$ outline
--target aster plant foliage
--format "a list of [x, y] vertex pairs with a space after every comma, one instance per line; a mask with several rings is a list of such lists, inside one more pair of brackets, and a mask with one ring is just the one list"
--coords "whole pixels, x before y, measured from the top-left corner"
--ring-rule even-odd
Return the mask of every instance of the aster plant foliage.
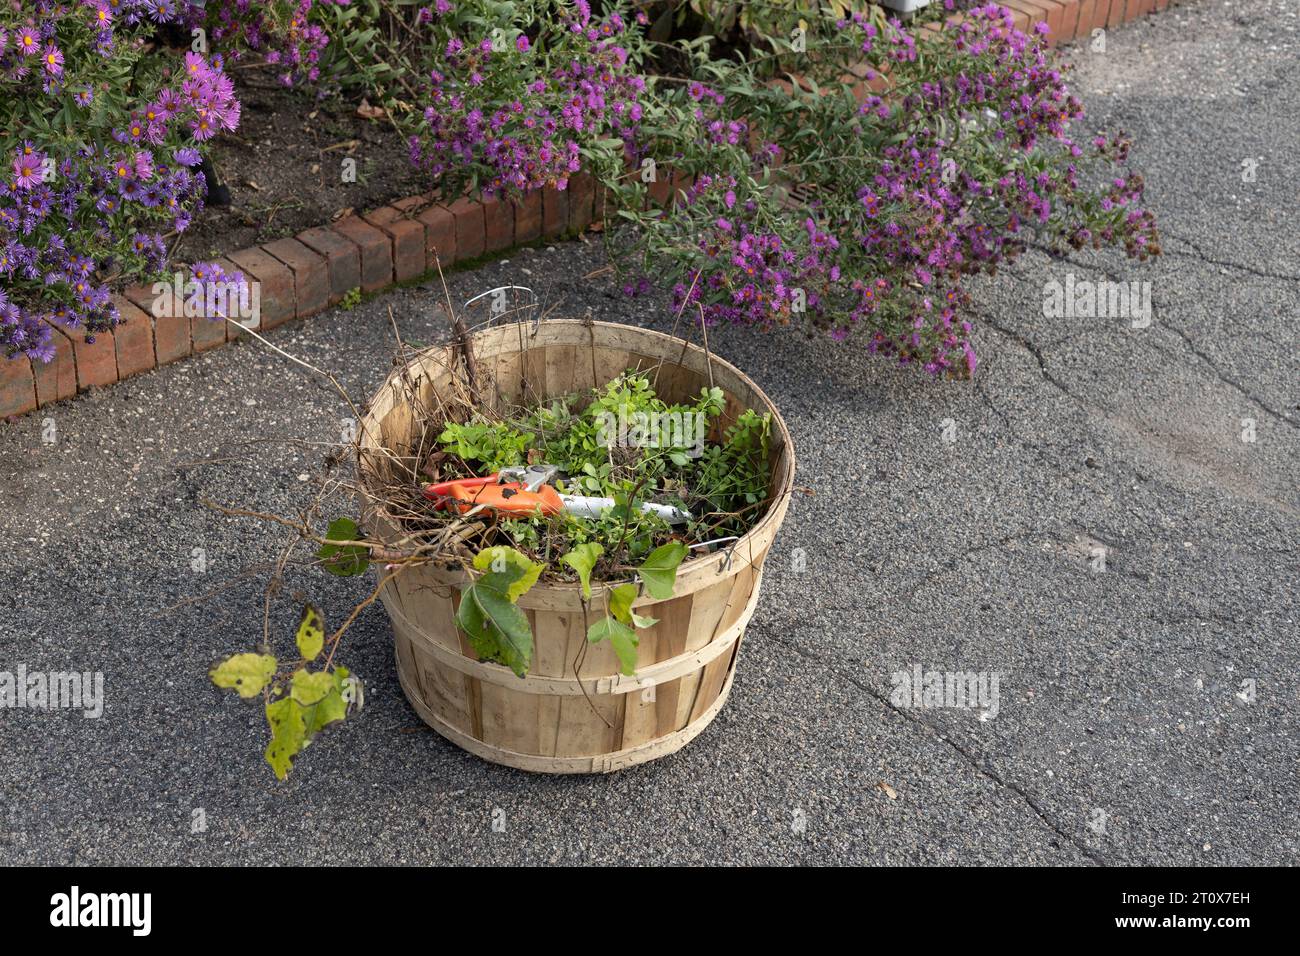
[[[598, 16], [586, 0], [435, 0], [427, 4], [397, 0], [356, 0], [350, 3], [300, 0], [290, 30], [258, 37], [260, 45], [278, 47], [265, 57], [277, 67], [286, 61], [278, 48], [301, 46], [307, 36], [328, 36], [317, 55], [299, 56], [296, 67], [279, 75], [287, 83], [304, 74], [320, 90], [363, 96], [407, 139], [409, 157], [447, 196], [470, 192], [515, 197], [546, 186], [566, 190], [569, 178], [597, 158], [612, 164], [636, 138], [646, 81], [630, 62], [625, 39], [630, 23], [615, 5]], [[244, 6], [242, 0], [226, 1], [224, 11]], [[224, 24], [216, 34], [231, 34]]]
[[350, 7], [352, 0], [273, 0], [264, 3], [250, 0], [208, 0], [206, 22], [213, 43], [236, 60], [251, 53], [275, 71], [281, 85], [314, 84], [322, 80], [321, 59], [330, 41], [327, 24], [312, 15], [315, 7]]
[[548, 185], [563, 190], [588, 159], [621, 155], [636, 139], [642, 112], [643, 77], [630, 68], [627, 49], [621, 42], [628, 25], [617, 10], [597, 19], [586, 2], [499, 4], [510, 19], [490, 28], [470, 3], [458, 9], [448, 0], [440, 0], [419, 14], [433, 18], [436, 37], [419, 129], [411, 138], [411, 159], [447, 188], [480, 188], [488, 195], [517, 195]]
[[[683, 44], [693, 63], [691, 79], [655, 78], [630, 173], [615, 186], [627, 225], [611, 238], [630, 275], [626, 290], [635, 293], [651, 285], [645, 277], [670, 275], [674, 300], [708, 323], [806, 327], [826, 332], [837, 341], [858, 337], [868, 350], [935, 373], [969, 377], [977, 365], [965, 279], [1015, 257], [1033, 236], [1053, 245], [1120, 245], [1136, 260], [1160, 253], [1153, 214], [1142, 208], [1143, 177], [1124, 168], [1130, 145], [1120, 136], [1076, 140], [1072, 127], [1084, 114], [1041, 30], [1027, 35], [1014, 27], [1010, 12], [996, 3], [971, 9], [960, 25], [910, 31], [879, 11], [802, 21], [806, 27], [771, 53], [722, 61], [712, 58], [707, 41]], [[694, 179], [671, 209], [646, 211], [646, 160], [654, 161], [655, 177], [683, 173]], [[775, 60], [786, 76], [769, 80]]]
[[185, 37], [201, 15], [201, 5], [157, 0], [81, 0], [63, 3], [8, 0], [0, 5], [0, 285], [0, 353], [48, 362], [54, 353], [52, 323], [92, 340], [121, 321], [110, 299], [111, 285], [159, 277], [167, 267], [167, 238], [185, 229], [202, 204], [205, 190], [199, 148], [220, 131], [237, 127], [240, 107], [219, 59], [165, 48], [156, 38], [157, 28], [168, 23], [183, 28]]

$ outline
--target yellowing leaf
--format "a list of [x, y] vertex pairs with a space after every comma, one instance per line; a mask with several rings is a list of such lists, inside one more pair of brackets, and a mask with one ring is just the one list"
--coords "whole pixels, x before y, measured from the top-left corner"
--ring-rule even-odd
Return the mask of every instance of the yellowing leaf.
[[615, 619], [628, 626], [633, 625], [631, 606], [637, 595], [638, 588], [632, 584], [623, 584], [617, 586], [610, 591], [608, 599], [609, 614]]
[[533, 562], [516, 549], [506, 546], [495, 546], [479, 551], [474, 560], [474, 567], [479, 570], [509, 575], [512, 569], [519, 572], [510, 584], [505, 595], [512, 604], [535, 584], [543, 569], [543, 565]]
[[624, 625], [637, 628], [648, 628], [657, 623], [656, 619], [638, 615], [632, 611], [632, 606], [637, 596], [637, 587], [632, 584], [623, 584], [615, 587], [609, 592], [608, 603], [609, 612], [612, 617]]
[[310, 604], [304, 607], [303, 614], [295, 636], [298, 649], [304, 660], [312, 662], [322, 651], [325, 635], [323, 618], [318, 610]]
[[316, 704], [311, 707], [307, 708], [308, 714], [307, 718], [309, 735], [313, 735], [327, 725], [345, 718], [347, 711], [347, 703], [341, 691], [336, 688], [331, 691]]
[[210, 676], [216, 686], [223, 688], [234, 688], [242, 698], [252, 698], [262, 691], [276, 673], [277, 661], [274, 656], [251, 653], [235, 654], [211, 669]]
[[286, 697], [266, 706], [266, 715], [273, 734], [265, 753], [265, 759], [280, 780], [284, 780], [292, 766], [292, 759], [306, 745], [307, 737], [303, 706], [291, 697]]
[[332, 674], [324, 671], [311, 673], [302, 668], [293, 674], [291, 696], [301, 704], [310, 705], [318, 703], [331, 691], [338, 690], [338, 682]]

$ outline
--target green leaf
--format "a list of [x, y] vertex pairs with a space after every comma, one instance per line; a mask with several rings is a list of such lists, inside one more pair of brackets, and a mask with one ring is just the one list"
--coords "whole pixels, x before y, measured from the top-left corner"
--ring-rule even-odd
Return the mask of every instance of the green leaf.
[[490, 569], [497, 574], [506, 573], [512, 568], [517, 569], [520, 573], [510, 586], [507, 593], [508, 600], [513, 604], [536, 583], [544, 566], [529, 559], [516, 549], [506, 546], [495, 546], [481, 550], [474, 560], [475, 569], [486, 571]]
[[[309, 738], [329, 724], [346, 718], [350, 700], [357, 700], [360, 696], [360, 689], [356, 685], [349, 689], [346, 685], [350, 675], [346, 667], [339, 666], [327, 675], [330, 680], [330, 687], [324, 696], [313, 705], [307, 708], [306, 717], [307, 729]], [[358, 701], [357, 709], [361, 708]]]
[[302, 617], [296, 633], [296, 642], [298, 649], [304, 660], [312, 661], [319, 655], [323, 647], [325, 635], [323, 618], [318, 610], [308, 603], [304, 608]]
[[[361, 545], [337, 545], [328, 543], [321, 545], [317, 557], [323, 561], [324, 570], [339, 576], [353, 576], [363, 573], [369, 565], [369, 550]], [[346, 517], [340, 517], [330, 523], [326, 535], [327, 541], [353, 541], [360, 540], [359, 528], [354, 520]]]
[[313, 735], [329, 724], [344, 719], [347, 712], [347, 703], [340, 689], [335, 688], [316, 704], [308, 709], [307, 722], [309, 736]]
[[306, 744], [308, 740], [304, 709], [298, 701], [291, 697], [286, 697], [266, 706], [266, 715], [273, 735], [265, 753], [265, 759], [280, 780], [284, 780], [292, 765], [292, 759]]
[[638, 593], [637, 587], [631, 583], [620, 585], [612, 589], [609, 596], [608, 604], [610, 614], [617, 620], [626, 625], [638, 628], [648, 628], [657, 623], [657, 619], [642, 617], [636, 614], [631, 609]]
[[590, 577], [596, 563], [600, 556], [605, 552], [601, 543], [589, 542], [578, 546], [560, 557], [561, 562], [566, 563], [576, 571], [580, 579], [584, 599], [590, 600], [591, 596]]
[[608, 638], [622, 665], [621, 672], [626, 676], [634, 676], [637, 659], [638, 638], [635, 630], [622, 622], [606, 616], [589, 627], [587, 638], [592, 645]]
[[633, 584], [623, 584], [617, 586], [610, 591], [608, 599], [609, 613], [614, 619], [632, 627], [632, 617], [631, 606], [638, 593], [638, 588]]
[[309, 672], [303, 668], [293, 673], [291, 696], [301, 704], [307, 706], [317, 704], [331, 692], [339, 690], [338, 680], [328, 671]]
[[467, 633], [478, 656], [507, 665], [520, 677], [525, 676], [530, 666], [533, 649], [533, 636], [526, 615], [510, 600], [509, 593], [523, 574], [517, 566], [505, 571], [486, 574], [463, 592], [457, 614], [457, 624]]
[[251, 653], [243, 653], [232, 656], [210, 670], [210, 676], [217, 687], [236, 689], [242, 698], [252, 698], [262, 691], [276, 673], [277, 661], [274, 656]]
[[648, 593], [657, 600], [665, 600], [672, 596], [677, 569], [688, 552], [687, 545], [675, 540], [657, 548], [649, 554], [638, 571]]

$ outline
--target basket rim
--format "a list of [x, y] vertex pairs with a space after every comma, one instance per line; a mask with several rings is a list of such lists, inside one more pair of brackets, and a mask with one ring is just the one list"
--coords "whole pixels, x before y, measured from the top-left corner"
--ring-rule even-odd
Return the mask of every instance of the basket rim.
[[[519, 326], [533, 326], [526, 338], [536, 338], [542, 326], [549, 328], [564, 326], [618, 330], [661, 342], [703, 357], [707, 365], [727, 370], [764, 402], [782, 439], [782, 447], [772, 468], [783, 470], [778, 491], [769, 497], [767, 510], [759, 520], [728, 549], [734, 558], [747, 542], [751, 547], [761, 532], [765, 534], [783, 521], [788, 503], [793, 494], [797, 460], [792, 437], [776, 403], [745, 373], [727, 360], [689, 340], [653, 329], [622, 323], [573, 318], [554, 318], [535, 325], [532, 319], [490, 325], [472, 332], [469, 337], [475, 345], [486, 336]], [[376, 401], [397, 377], [408, 372], [428, 354], [440, 352], [451, 353], [452, 343], [427, 346], [415, 352], [407, 362], [392, 369], [367, 401], [363, 418], [377, 430], [379, 423], [373, 410]], [[580, 582], [549, 582], [539, 580], [529, 591], [544, 594], [567, 595], [581, 592]], [[676, 571], [679, 578], [689, 571], [700, 569], [717, 558], [718, 551], [684, 559]], [[450, 583], [470, 582], [471, 576], [462, 568], [449, 568], [432, 562], [427, 567], [434, 568]], [[610, 591], [628, 580], [594, 581], [590, 584], [593, 593]], [[371, 435], [371, 427], [361, 427], [357, 447], [357, 465]], [[641, 594], [633, 604], [654, 603]], [[391, 521], [397, 522], [382, 506], [378, 506], [380, 512]], [[732, 568], [737, 571], [747, 563], [733, 562]], [[363, 472], [358, 466], [358, 481]]]

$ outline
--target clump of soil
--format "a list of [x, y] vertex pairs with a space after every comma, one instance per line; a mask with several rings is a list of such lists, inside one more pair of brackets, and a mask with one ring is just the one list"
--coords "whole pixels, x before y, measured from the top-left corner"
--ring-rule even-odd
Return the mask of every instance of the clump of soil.
[[[215, 140], [207, 152], [231, 195], [231, 206], [208, 206], [181, 237], [173, 254], [177, 261], [199, 261], [286, 236], [340, 217], [350, 210], [363, 212], [404, 197], [433, 189], [427, 178], [409, 163], [405, 141], [386, 118], [367, 119], [358, 114], [356, 105], [341, 101], [318, 102], [309, 91], [245, 82], [239, 88], [243, 109], [239, 129]], [[343, 159], [355, 160], [356, 182], [344, 182]]]

